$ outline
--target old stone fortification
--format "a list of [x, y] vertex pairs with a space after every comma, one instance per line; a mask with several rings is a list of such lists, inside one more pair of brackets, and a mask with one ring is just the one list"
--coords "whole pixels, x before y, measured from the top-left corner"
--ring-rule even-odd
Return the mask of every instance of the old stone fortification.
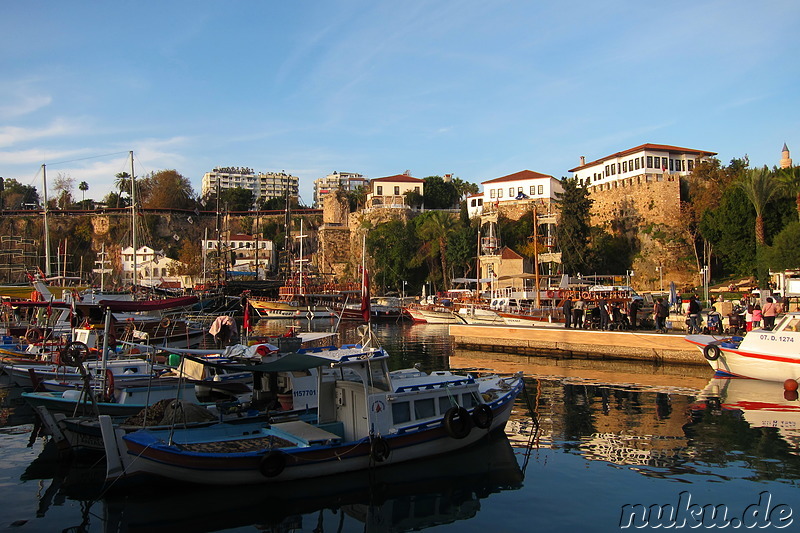
[[634, 274], [631, 285], [640, 290], [661, 290], [662, 284], [673, 280], [680, 286], [692, 286], [697, 284], [697, 269], [691, 248], [687, 246], [680, 211], [680, 180], [677, 176], [644, 175], [590, 187], [590, 196], [593, 201], [590, 224], [601, 227], [612, 234], [626, 234], [636, 239], [639, 251], [632, 266]]

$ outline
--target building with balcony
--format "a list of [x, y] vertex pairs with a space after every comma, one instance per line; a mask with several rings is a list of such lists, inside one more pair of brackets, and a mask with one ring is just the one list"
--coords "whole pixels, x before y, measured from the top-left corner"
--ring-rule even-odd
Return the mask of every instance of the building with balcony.
[[412, 177], [409, 171], [403, 174], [373, 179], [369, 181], [369, 190], [366, 200], [366, 204], [367, 208], [406, 208], [410, 207], [406, 203], [405, 194], [409, 192], [415, 192], [424, 196], [424, 180]]
[[252, 169], [247, 167], [218, 167], [203, 175], [201, 187], [201, 194], [204, 198], [214, 193], [219, 188], [220, 192], [227, 189], [240, 188], [253, 192], [255, 201], [259, 203], [274, 198], [285, 198], [288, 192], [290, 198], [297, 200], [299, 192], [299, 178], [283, 172], [256, 172]]
[[360, 186], [367, 187], [368, 181], [363, 175], [357, 173], [333, 171], [333, 173], [314, 181], [314, 208], [322, 208], [324, 198], [328, 195], [338, 190], [348, 192], [356, 190]]

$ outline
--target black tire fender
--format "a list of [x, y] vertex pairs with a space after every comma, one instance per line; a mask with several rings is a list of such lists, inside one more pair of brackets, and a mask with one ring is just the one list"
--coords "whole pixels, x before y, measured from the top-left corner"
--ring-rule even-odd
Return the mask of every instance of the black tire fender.
[[286, 466], [286, 455], [282, 452], [277, 450], [273, 450], [266, 453], [261, 459], [259, 463], [259, 470], [262, 475], [269, 478], [277, 476], [282, 473]]
[[72, 341], [65, 346], [59, 355], [60, 362], [67, 366], [72, 366], [76, 367], [81, 365], [85, 360], [89, 352], [88, 346], [84, 343], [79, 341]]
[[381, 437], [375, 437], [371, 439], [370, 451], [370, 455], [373, 460], [377, 462], [382, 462], [387, 459], [390, 453], [390, 447], [387, 440]]
[[707, 344], [703, 349], [703, 354], [706, 359], [710, 361], [715, 361], [721, 356], [721, 351], [718, 345], [714, 344]]
[[455, 439], [463, 439], [470, 433], [472, 426], [472, 421], [468, 411], [463, 407], [451, 407], [445, 414], [443, 424], [449, 436]]
[[472, 415], [472, 421], [477, 428], [484, 429], [490, 428], [493, 421], [493, 413], [490, 407], [485, 404], [480, 404], [474, 408]]

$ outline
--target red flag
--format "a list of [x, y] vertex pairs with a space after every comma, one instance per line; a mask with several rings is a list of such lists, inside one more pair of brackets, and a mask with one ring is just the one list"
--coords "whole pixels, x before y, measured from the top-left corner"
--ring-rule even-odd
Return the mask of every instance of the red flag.
[[250, 308], [249, 301], [245, 300], [245, 306], [243, 322], [243, 330], [249, 333], [251, 329], [250, 318]]
[[368, 271], [364, 268], [362, 275], [362, 283], [361, 306], [361, 312], [364, 322], [370, 322], [370, 307], [369, 284], [369, 280]]

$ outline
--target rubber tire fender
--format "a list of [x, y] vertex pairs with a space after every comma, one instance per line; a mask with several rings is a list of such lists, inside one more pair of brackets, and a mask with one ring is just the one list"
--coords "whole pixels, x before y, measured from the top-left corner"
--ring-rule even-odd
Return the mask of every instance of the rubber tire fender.
[[707, 344], [703, 349], [703, 354], [706, 359], [710, 361], [715, 361], [719, 358], [721, 354], [721, 350], [718, 345], [714, 344]]
[[490, 428], [494, 417], [492, 410], [487, 404], [480, 404], [474, 408], [472, 415], [472, 421], [477, 428], [486, 429]]
[[373, 460], [377, 462], [382, 462], [387, 459], [390, 453], [390, 447], [387, 440], [381, 437], [376, 437], [371, 440], [370, 449], [370, 455]]
[[59, 355], [60, 361], [63, 365], [76, 367], [84, 362], [89, 352], [88, 346], [84, 343], [79, 341], [72, 341], [65, 346]]
[[261, 459], [259, 463], [259, 471], [263, 476], [268, 478], [275, 477], [282, 473], [286, 466], [286, 455], [282, 452], [277, 450], [273, 450], [266, 453]]
[[450, 437], [457, 439], [463, 439], [471, 432], [472, 422], [468, 411], [463, 407], [451, 407], [445, 414], [443, 422], [445, 429]]

